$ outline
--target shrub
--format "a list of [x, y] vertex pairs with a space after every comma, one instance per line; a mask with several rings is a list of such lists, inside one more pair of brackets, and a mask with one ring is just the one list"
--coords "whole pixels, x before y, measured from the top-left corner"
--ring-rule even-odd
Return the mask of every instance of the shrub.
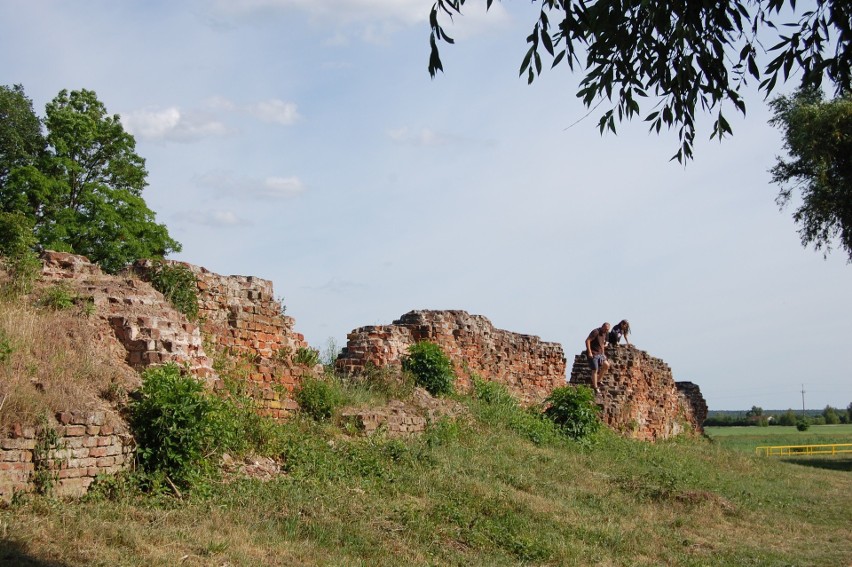
[[136, 398], [130, 404], [131, 424], [137, 443], [137, 459], [143, 470], [154, 475], [163, 475], [179, 487], [190, 487], [212, 469], [211, 457], [217, 454], [217, 436], [221, 435], [217, 413], [220, 409], [220, 401], [205, 392], [201, 383], [191, 377], [181, 375], [178, 365], [170, 364], [147, 370], [143, 375], [143, 384]]
[[162, 294], [177, 310], [185, 315], [191, 320], [196, 320], [198, 316], [197, 280], [193, 272], [188, 267], [178, 264], [167, 264], [159, 260], [154, 260], [152, 265], [149, 277], [153, 287]]
[[319, 421], [328, 420], [342, 403], [343, 397], [338, 385], [328, 380], [309, 377], [304, 377], [300, 388], [296, 391], [295, 398], [302, 411]]
[[796, 427], [798, 431], [807, 431], [809, 428], [811, 424], [809, 420], [805, 418], [801, 418], [796, 421]]
[[74, 307], [76, 295], [70, 289], [67, 285], [59, 284], [50, 287], [45, 290], [38, 302], [39, 306], [58, 311], [63, 311], [68, 310]]
[[297, 364], [303, 365], [309, 367], [313, 367], [319, 364], [319, 352], [315, 349], [303, 347], [299, 347], [293, 357], [293, 361]]
[[413, 374], [417, 385], [423, 387], [433, 395], [446, 394], [452, 392], [455, 376], [451, 362], [438, 344], [425, 341], [411, 345], [407, 356], [403, 358], [402, 363], [403, 369]]
[[570, 437], [577, 440], [585, 438], [597, 431], [600, 427], [599, 411], [594, 402], [594, 395], [591, 389], [585, 386], [565, 386], [554, 389], [545, 401], [547, 406], [544, 412], [545, 416], [561, 427], [564, 433]]

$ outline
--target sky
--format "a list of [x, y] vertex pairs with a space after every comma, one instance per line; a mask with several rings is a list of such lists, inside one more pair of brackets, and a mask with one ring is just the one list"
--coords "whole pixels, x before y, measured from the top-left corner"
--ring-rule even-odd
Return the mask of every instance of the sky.
[[487, 14], [483, 0], [468, 0], [463, 16], [445, 26], [457, 44], [441, 49], [445, 72], [432, 80], [428, 73], [430, 0], [278, 0], [88, 1], [2, 0], [0, 4], [0, 85], [22, 84], [39, 115], [60, 90], [93, 89], [110, 113], [119, 114], [148, 167], [146, 202], [184, 248], [172, 257], [224, 275], [252, 275], [271, 280], [299, 332], [320, 351], [345, 345], [347, 332], [364, 325], [387, 324], [413, 309], [458, 309], [487, 317], [495, 327], [563, 344], [569, 369], [591, 329], [626, 318], [632, 323], [631, 343], [669, 364], [675, 380], [698, 383], [711, 410], [801, 408], [846, 407], [852, 400], [852, 355], [850, 330], [852, 269], [842, 251], [827, 256], [801, 246], [790, 208], [779, 212], [769, 170], [783, 151], [780, 132], [766, 123], [771, 116], [761, 95], [751, 92], [746, 117], [727, 111], [734, 137], [710, 141], [711, 117], [700, 118], [694, 160], [684, 166], [668, 159], [678, 150], [675, 134], [650, 135], [641, 120], [620, 125], [618, 135], [600, 135], [595, 125], [606, 104], [590, 115], [575, 96], [580, 77], [562, 64], [530, 85], [517, 74], [537, 12], [529, 2], [495, 2]]

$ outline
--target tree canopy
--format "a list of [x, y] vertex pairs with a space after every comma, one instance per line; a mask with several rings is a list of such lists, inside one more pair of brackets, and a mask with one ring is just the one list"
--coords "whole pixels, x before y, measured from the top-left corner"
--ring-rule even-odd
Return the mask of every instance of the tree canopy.
[[[41, 247], [85, 255], [108, 271], [114, 272], [138, 258], [160, 258], [171, 251], [180, 251], [180, 244], [170, 237], [165, 226], [155, 222], [155, 214], [147, 206], [141, 194], [147, 185], [144, 159], [136, 154], [134, 137], [125, 131], [117, 114], [111, 116], [92, 90], [62, 91], [46, 106], [45, 135], [41, 134], [41, 123], [20, 86], [0, 88], [0, 115], [14, 114], [18, 119], [0, 124], [0, 175], [8, 163], [8, 173], [0, 179], [0, 210], [11, 213], [21, 213], [32, 222], [36, 240]], [[28, 144], [4, 142], [28, 139]]]
[[802, 200], [792, 216], [799, 226], [799, 232], [803, 246], [813, 245], [815, 249], [829, 252], [835, 239], [848, 255], [848, 260], [852, 263], [852, 93], [825, 101], [821, 91], [812, 87], [797, 91], [793, 96], [777, 97], [771, 104], [774, 114], [771, 124], [781, 128], [784, 138], [784, 147], [789, 155], [788, 159], [778, 157], [776, 165], [771, 170], [773, 182], [782, 186], [776, 201], [782, 209], [791, 202], [798, 188]]
[[31, 100], [26, 97], [20, 84], [12, 87], [0, 86], [0, 134], [0, 187], [4, 187], [12, 169], [29, 164], [44, 150], [45, 142], [41, 132], [41, 123], [33, 109]]
[[[733, 133], [723, 111], [732, 109], [745, 115], [744, 91], [751, 80], [759, 81], [759, 87], [768, 97], [780, 79], [786, 80], [798, 72], [802, 86], [820, 86], [826, 77], [839, 95], [849, 91], [852, 69], [852, 4], [847, 0], [816, 0], [807, 4], [793, 0], [670, 0], [652, 3], [646, 0], [531, 0], [542, 8], [526, 41], [530, 45], [519, 67], [530, 83], [543, 71], [542, 54], [551, 59], [551, 68], [563, 63], [573, 70], [580, 67], [584, 74], [576, 94], [588, 108], [610, 102], [598, 121], [598, 129], [616, 131], [616, 122], [640, 116], [640, 101], [651, 100], [651, 110], [644, 116], [652, 131], [660, 132], [663, 126], [677, 131], [679, 145], [672, 159], [692, 159], [697, 110], [716, 115], [710, 138]], [[430, 13], [431, 49], [428, 70], [433, 77], [443, 69], [438, 42], [454, 43], [442, 24], [442, 19], [460, 14], [466, 0], [436, 0]]]

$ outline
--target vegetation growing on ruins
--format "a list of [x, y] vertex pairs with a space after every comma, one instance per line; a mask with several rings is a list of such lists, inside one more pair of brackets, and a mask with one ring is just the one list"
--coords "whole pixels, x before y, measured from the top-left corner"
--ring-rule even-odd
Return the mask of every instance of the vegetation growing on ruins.
[[301, 384], [294, 394], [300, 410], [319, 421], [325, 421], [332, 417], [335, 411], [343, 402], [343, 396], [341, 390], [333, 379], [317, 378], [307, 376], [302, 379]]
[[[174, 365], [148, 371], [131, 405], [142, 465], [134, 471], [99, 479], [88, 496], [78, 501], [60, 501], [49, 493], [55, 470], [41, 468], [43, 495], [21, 494], [0, 509], [0, 558], [11, 564], [189, 565], [346, 564], [395, 565], [582, 565], [591, 564], [630, 565], [834, 565], [848, 563], [852, 537], [848, 530], [848, 508], [852, 504], [847, 459], [790, 462], [755, 458], [751, 453], [699, 438], [679, 439], [652, 444], [621, 438], [606, 429], [588, 434], [586, 443], [576, 443], [538, 407], [522, 408], [503, 385], [475, 379], [471, 393], [453, 395], [449, 402], [466, 407], [463, 419], [433, 421], [424, 434], [410, 438], [353, 435], [334, 417], [315, 419], [304, 411], [283, 424], [258, 417], [244, 391], [246, 359], [216, 364], [226, 386], [224, 397], [213, 397]], [[30, 413], [35, 424], [49, 411], [100, 406], [119, 387], [138, 390], [131, 381], [117, 375], [90, 322], [74, 310], [39, 309], [31, 303], [0, 301], [0, 420]], [[347, 404], [373, 404], [410, 395], [414, 379], [409, 373], [369, 368], [367, 378], [327, 376], [324, 382]], [[263, 457], [272, 457], [279, 468], [265, 477], [249, 471]], [[43, 456], [48, 459], [54, 443], [49, 428], [41, 428]]]
[[577, 387], [562, 387], [554, 389], [546, 400], [546, 407], [544, 414], [561, 428], [564, 433], [574, 439], [585, 439], [598, 430], [600, 426], [599, 410], [595, 403], [593, 390], [584, 386]]
[[187, 316], [192, 321], [198, 320], [198, 304], [197, 283], [195, 275], [187, 266], [179, 264], [169, 264], [156, 259], [152, 264], [148, 277], [153, 287], [163, 294], [166, 299], [180, 312]]
[[299, 347], [296, 351], [293, 357], [293, 362], [306, 367], [313, 367], [319, 364], [320, 358], [319, 352], [315, 349], [308, 347]]
[[452, 392], [455, 376], [451, 360], [446, 355], [438, 344], [427, 341], [421, 341], [410, 346], [408, 353], [402, 360], [403, 369], [413, 374], [416, 384], [426, 389], [432, 395], [446, 394]]

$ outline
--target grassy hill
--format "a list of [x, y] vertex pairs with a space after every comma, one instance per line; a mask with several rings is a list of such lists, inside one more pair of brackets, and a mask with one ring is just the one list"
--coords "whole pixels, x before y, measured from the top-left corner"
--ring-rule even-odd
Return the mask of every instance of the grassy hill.
[[[245, 472], [261, 457], [274, 459], [281, 471], [247, 474], [233, 465], [191, 490], [178, 492], [162, 486], [143, 492], [134, 473], [101, 479], [85, 499], [64, 502], [47, 496], [22, 495], [0, 508], [0, 565], [64, 566], [175, 565], [220, 566], [295, 565], [683, 565], [838, 566], [852, 563], [852, 482], [850, 458], [779, 460], [754, 457], [741, 442], [729, 447], [726, 439], [692, 438], [652, 444], [622, 439], [605, 430], [583, 444], [567, 439], [551, 424], [497, 398], [467, 396], [456, 400], [468, 408], [464, 418], [435, 422], [424, 436], [408, 439], [351, 436], [346, 424], [298, 417], [285, 424], [266, 423], [254, 429], [260, 456], [234, 455]], [[85, 327], [86, 313], [30, 310], [27, 306], [2, 304], [0, 332], [8, 347], [0, 387], [9, 395], [0, 415], [0, 423], [54, 409], [71, 397], [83, 404], [117, 403], [124, 398], [109, 395], [114, 384], [127, 389], [134, 383], [116, 370], [115, 359], [85, 346], [95, 344]], [[382, 397], [349, 384], [348, 400], [380, 402]], [[58, 333], [37, 332], [47, 324]]]
[[758, 458], [703, 438], [654, 444], [624, 440], [604, 431], [587, 445], [545, 435], [540, 445], [511, 410], [468, 399], [473, 418], [465, 422], [442, 422], [421, 438], [404, 441], [383, 438], [353, 439], [341, 436], [335, 427], [298, 419], [282, 427], [284, 473], [266, 481], [228, 474], [203, 493], [180, 497], [142, 494], [128, 484], [112, 482], [85, 500], [71, 503], [30, 496], [0, 511], [0, 564], [61, 565], [434, 565], [848, 565], [852, 559], [852, 533], [849, 529], [852, 481], [848, 470]]

